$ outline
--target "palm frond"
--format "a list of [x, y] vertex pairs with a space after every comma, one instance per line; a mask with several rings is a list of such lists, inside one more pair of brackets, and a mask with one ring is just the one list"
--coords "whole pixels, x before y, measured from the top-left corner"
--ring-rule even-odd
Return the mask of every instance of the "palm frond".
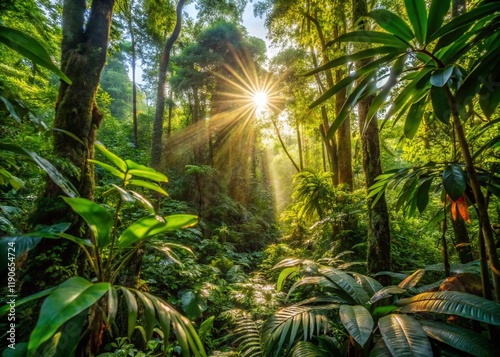
[[234, 335], [237, 336], [235, 343], [239, 343], [238, 349], [242, 357], [259, 357], [263, 356], [262, 344], [262, 340], [259, 328], [256, 322], [250, 318], [250, 316], [246, 314], [242, 314], [238, 319], [235, 330], [234, 331]]
[[331, 356], [331, 354], [313, 343], [308, 341], [298, 341], [295, 345], [290, 351], [288, 356], [293, 357], [327, 357]]
[[410, 298], [401, 299], [394, 304], [400, 306], [399, 311], [404, 313], [427, 312], [458, 315], [459, 316], [495, 325], [500, 325], [500, 304], [496, 303], [474, 295], [462, 292], [449, 291], [433, 292], [423, 293]]

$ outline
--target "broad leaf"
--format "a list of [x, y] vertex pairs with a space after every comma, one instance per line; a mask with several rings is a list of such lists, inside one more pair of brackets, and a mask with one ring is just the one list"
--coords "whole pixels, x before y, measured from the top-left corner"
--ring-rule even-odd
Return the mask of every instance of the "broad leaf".
[[396, 286], [386, 286], [377, 291], [371, 298], [369, 301], [370, 304], [373, 304], [378, 301], [386, 298], [391, 297], [394, 295], [400, 295], [406, 292], [407, 290], [403, 288]]
[[394, 47], [402, 51], [406, 50], [408, 46], [404, 41], [397, 37], [391, 34], [384, 32], [374, 31], [358, 30], [360, 31], [354, 31], [344, 34], [340, 36], [332, 42], [350, 42], [369, 43], [371, 44], [376, 43], [381, 44], [385, 46]]
[[345, 272], [334, 268], [329, 267], [327, 268], [323, 268], [319, 270], [319, 273], [326, 277], [345, 291], [348, 296], [356, 303], [362, 305], [366, 304], [369, 300], [368, 295], [362, 287], [355, 279]]
[[299, 271], [300, 267], [296, 266], [297, 267], [293, 267], [285, 268], [280, 274], [277, 281], [277, 285], [276, 289], [278, 292], [281, 291], [286, 280], [295, 276]]
[[191, 227], [197, 223], [197, 216], [184, 214], [179, 214], [177, 215], [172, 215], [165, 217], [165, 219], [159, 216], [147, 216], [135, 222], [124, 231], [118, 239], [118, 246], [123, 247], [128, 246], [142, 239], [151, 237], [157, 234], [174, 231], [183, 228]]
[[20, 31], [1, 25], [0, 26], [0, 41], [35, 63], [44, 67], [51, 71], [67, 83], [72, 84], [71, 80], [54, 64], [50, 56], [42, 45], [34, 38]]
[[410, 28], [405, 21], [398, 16], [391, 12], [387, 10], [383, 9], [377, 9], [368, 13], [367, 15], [375, 20], [379, 26], [396, 36], [401, 38], [405, 41], [408, 42], [412, 41], [415, 36]]
[[92, 283], [81, 277], [73, 277], [64, 282], [60, 285], [47, 297], [42, 305], [40, 312], [40, 316], [36, 325], [30, 336], [28, 347], [28, 356], [34, 356], [38, 347], [52, 336], [65, 322], [96, 303], [110, 288], [110, 284], [106, 282], [96, 283]]
[[427, 102], [427, 97], [425, 96], [417, 102], [412, 104], [408, 113], [405, 123], [404, 129], [404, 133], [405, 137], [409, 139], [413, 139], [413, 138], [417, 132], [421, 122]]
[[444, 188], [446, 192], [454, 202], [464, 195], [466, 187], [466, 181], [464, 173], [459, 165], [453, 164], [449, 164], [444, 170], [442, 178]]
[[416, 193], [417, 207], [420, 213], [424, 213], [423, 212], [427, 206], [429, 201], [429, 192], [432, 184], [433, 178], [431, 177], [432, 178], [425, 179], [425, 180], [419, 187]]
[[161, 194], [165, 196], [168, 196], [167, 192], [161, 188], [157, 183], [140, 180], [129, 180], [127, 183], [130, 185], [137, 186], [149, 189]]
[[393, 356], [406, 356], [425, 357], [432, 356], [433, 354], [431, 345], [422, 327], [418, 321], [411, 317], [406, 315], [391, 314], [381, 318], [378, 323], [379, 329], [385, 344]]
[[414, 313], [418, 312], [437, 313], [457, 315], [469, 319], [477, 320], [483, 322], [495, 325], [500, 325], [500, 304], [496, 303], [474, 295], [466, 293], [449, 291], [444, 291], [440, 292], [429, 292], [420, 294], [410, 298], [401, 299], [395, 303], [400, 306], [399, 311], [406, 313]]
[[409, 289], [417, 285], [418, 283], [424, 275], [425, 274], [425, 270], [423, 269], [419, 269], [409, 276], [402, 281], [398, 286], [403, 289]]
[[362, 306], [356, 305], [357, 306], [342, 305], [339, 310], [339, 316], [344, 326], [349, 333], [354, 339], [357, 343], [358, 342], [362, 348], [370, 337], [374, 326], [374, 322], [372, 317], [370, 313], [367, 309]]
[[500, 67], [497, 66], [490, 75], [488, 75], [483, 84], [479, 92], [479, 103], [483, 112], [489, 120], [493, 114], [500, 103], [500, 89], [498, 83], [500, 83]]
[[113, 153], [106, 148], [102, 143], [98, 142], [94, 143], [94, 147], [98, 149], [107, 159], [117, 167], [118, 167], [121, 172], [125, 173], [127, 170], [127, 165], [124, 160], [123, 160]]
[[415, 35], [418, 40], [420, 44], [424, 44], [426, 39], [427, 31], [427, 13], [425, 4], [425, 0], [405, 0], [405, 5], [408, 16], [414, 30]]
[[196, 296], [194, 292], [190, 290], [188, 290], [184, 294], [183, 293], [181, 298], [182, 306], [183, 311], [185, 312], [187, 317], [191, 320], [193, 320], [200, 316], [200, 315], [203, 311], [197, 300]]
[[438, 87], [442, 87], [447, 84], [448, 81], [453, 73], [455, 67], [451, 65], [444, 68], [439, 68], [434, 71], [430, 78], [430, 81], [433, 86]]
[[141, 165], [131, 160], [125, 160], [129, 173], [135, 176], [150, 179], [154, 181], [163, 182], [168, 182], [168, 178], [163, 174], [159, 172], [154, 169], [147, 166]]
[[449, 102], [444, 89], [439, 87], [433, 86], [430, 91], [430, 96], [435, 116], [442, 122], [445, 124], [450, 124], [451, 108]]
[[155, 326], [156, 320], [155, 308], [153, 302], [144, 294], [141, 291], [135, 290], [136, 295], [142, 303], [144, 311], [144, 325], [146, 341], [148, 341], [152, 338], [153, 332]]
[[202, 342], [205, 342], [206, 338], [208, 334], [212, 329], [214, 324], [215, 316], [211, 316], [203, 321], [199, 328], [198, 334]]
[[441, 342], [448, 344], [454, 348], [474, 356], [480, 357], [485, 356], [494, 356], [496, 347], [487, 339], [480, 334], [463, 327], [442, 322], [434, 321], [422, 320], [421, 323], [426, 334], [430, 337]]
[[[123, 180], [126, 178], [126, 174], [112, 166], [97, 160], [92, 159], [88, 159], [87, 161], [98, 165], [113, 175], [118, 177]], [[129, 175], [128, 175], [129, 177], [131, 176]]]
[[383, 288], [382, 284], [381, 284], [376, 280], [372, 278], [362, 274], [356, 273], [352, 273], [357, 282], [361, 285], [368, 295], [369, 296], [371, 296]]
[[127, 336], [130, 338], [135, 329], [137, 322], [138, 310], [138, 306], [136, 298], [133, 294], [128, 288], [124, 287], [120, 287], [127, 305], [127, 313], [128, 323]]
[[85, 220], [95, 237], [98, 247], [102, 248], [107, 246], [111, 241], [110, 231], [113, 225], [113, 219], [110, 213], [103, 207], [96, 203], [84, 198], [63, 198], [66, 203], [71, 206], [72, 209]]

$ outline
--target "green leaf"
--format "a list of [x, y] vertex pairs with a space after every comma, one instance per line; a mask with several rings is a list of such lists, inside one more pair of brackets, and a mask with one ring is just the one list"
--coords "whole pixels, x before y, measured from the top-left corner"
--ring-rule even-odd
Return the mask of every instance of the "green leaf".
[[346, 292], [349, 297], [356, 303], [362, 305], [366, 304], [370, 300], [363, 288], [355, 279], [345, 272], [331, 267], [320, 268], [319, 273], [326, 277], [337, 285]]
[[500, 89], [499, 85], [500, 81], [500, 68], [497, 66], [493, 71], [493, 72], [486, 77], [481, 88], [479, 92], [479, 103], [483, 112], [488, 119], [491, 119], [491, 117], [500, 103]]
[[432, 356], [433, 354], [431, 345], [422, 327], [418, 321], [411, 317], [406, 315], [391, 314], [381, 318], [378, 323], [379, 329], [385, 344], [393, 356], [404, 356], [427, 357]]
[[150, 189], [161, 194], [168, 197], [168, 193], [161, 188], [158, 184], [151, 182], [140, 180], [129, 180], [128, 183], [130, 185], [142, 187]]
[[427, 25], [427, 34], [426, 43], [429, 43], [432, 36], [442, 25], [444, 20], [445, 15], [447, 14], [450, 8], [451, 0], [432, 0], [429, 11], [429, 15]]
[[373, 304], [380, 300], [390, 297], [394, 295], [400, 295], [406, 292], [407, 290], [403, 288], [396, 286], [388, 286], [382, 288], [378, 291], [370, 298], [369, 303]]
[[374, 346], [370, 353], [370, 357], [391, 357], [392, 355], [390, 351], [387, 347], [383, 339], [379, 339], [375, 345]]
[[128, 288], [124, 287], [118, 288], [121, 290], [125, 299], [127, 305], [128, 329], [127, 336], [130, 338], [135, 329], [137, 322], [138, 310], [138, 306], [137, 301], [132, 292]]
[[376, 43], [381, 44], [385, 46], [393, 47], [405, 52], [408, 46], [404, 41], [397, 37], [391, 34], [385, 32], [371, 31], [360, 30], [358, 31], [352, 31], [348, 33], [342, 35], [332, 42], [344, 42], [369, 43], [371, 44]]
[[372, 278], [362, 274], [356, 273], [352, 273], [352, 274], [356, 280], [363, 288], [368, 295], [369, 296], [371, 296], [384, 287], [376, 280]]
[[19, 123], [21, 123], [21, 118], [20, 118], [11, 102], [6, 98], [4, 96], [0, 96], [0, 100], [4, 103], [5, 107], [14, 120], [15, 120]]
[[108, 290], [110, 286], [109, 282], [92, 283], [81, 277], [74, 277], [67, 280], [57, 287], [46, 299], [42, 305], [38, 321], [30, 336], [28, 347], [28, 357], [35, 355], [37, 349], [41, 344], [49, 339], [64, 323], [84, 310], [96, 303]]
[[432, 177], [430, 178], [425, 180], [419, 187], [416, 193], [417, 205], [417, 207], [420, 213], [424, 213], [423, 212], [427, 206], [429, 201], [429, 193], [432, 183], [433, 179]]
[[496, 303], [474, 295], [466, 293], [451, 291], [444, 291], [440, 292], [428, 292], [420, 294], [410, 298], [401, 299], [395, 303], [400, 306], [399, 311], [405, 313], [415, 313], [419, 312], [434, 313], [438, 313], [456, 315], [466, 318], [495, 325], [500, 325], [500, 304]]
[[197, 300], [196, 296], [194, 292], [190, 290], [188, 290], [184, 294], [183, 293], [181, 298], [182, 306], [183, 311], [185, 312], [187, 317], [191, 320], [193, 320], [197, 318], [203, 311]]
[[278, 292], [281, 291], [285, 282], [288, 278], [292, 278], [294, 276], [299, 272], [300, 268], [301, 267], [297, 266], [295, 267], [291, 267], [283, 269], [280, 274], [277, 281], [277, 285], [276, 289]]
[[107, 309], [108, 307], [107, 321], [109, 326], [107, 327], [111, 328], [115, 320], [118, 311], [119, 301], [117, 291], [115, 287], [111, 286], [108, 292], [108, 302]]
[[424, 44], [426, 39], [427, 29], [427, 13], [425, 4], [425, 0], [405, 0], [405, 5], [408, 16], [413, 28], [415, 34], [420, 44]]
[[474, 356], [480, 357], [485, 356], [494, 356], [496, 347], [487, 339], [480, 334], [468, 329], [459, 326], [437, 321], [421, 320], [420, 322], [426, 334], [430, 337], [441, 342], [448, 344], [454, 348]]
[[433, 86], [430, 90], [430, 96], [434, 113], [439, 120], [443, 123], [448, 125], [450, 123], [451, 109], [449, 102], [444, 89], [440, 87]]
[[494, 13], [500, 9], [500, 2], [492, 2], [492, 3], [476, 7], [455, 18], [440, 28], [429, 37], [428, 42], [429, 43], [449, 33], [458, 29], [462, 28], [462, 33], [465, 33], [470, 26], [477, 20]]
[[208, 334], [212, 329], [214, 324], [215, 316], [211, 316], [203, 321], [199, 328], [198, 334], [202, 342], [205, 342], [206, 339]]
[[144, 310], [144, 315], [145, 333], [146, 341], [151, 340], [156, 321], [155, 307], [153, 303], [146, 295], [136, 289], [135, 292], [142, 303]]
[[449, 164], [444, 170], [442, 178], [443, 185], [447, 194], [448, 194], [453, 201], [459, 200], [458, 198], [462, 197], [465, 191], [466, 187], [466, 181], [464, 173], [459, 165], [455, 164]]
[[102, 248], [107, 246], [111, 241], [110, 231], [113, 225], [113, 219], [110, 213], [103, 207], [96, 203], [84, 198], [63, 198], [66, 203], [79, 215], [83, 218], [94, 234], [98, 247]]
[[438, 87], [442, 87], [447, 84], [448, 81], [453, 73], [454, 69], [454, 67], [455, 66], [451, 65], [444, 68], [439, 68], [435, 70], [431, 76], [430, 81], [433, 86]]
[[390, 53], [401, 52], [393, 47], [387, 46], [378, 47], [362, 50], [350, 55], [345, 55], [332, 60], [321, 66], [303, 75], [308, 76], [330, 69], [343, 65], [357, 61], [363, 59], [374, 57], [378, 55]]
[[162, 233], [174, 231], [183, 228], [191, 227], [197, 223], [197, 216], [184, 214], [180, 214], [176, 215], [172, 215], [168, 216], [164, 219], [158, 216], [147, 216], [137, 221], [127, 228], [118, 239], [118, 246], [123, 247], [129, 246], [137, 241]]
[[133, 175], [141, 177], [150, 179], [154, 181], [163, 182], [168, 182], [168, 178], [163, 174], [159, 172], [152, 168], [142, 165], [138, 164], [131, 160], [125, 160], [129, 173]]
[[368, 13], [367, 15], [375, 20], [380, 27], [398, 37], [402, 38], [404, 41], [409, 42], [413, 40], [415, 36], [410, 28], [405, 21], [395, 14], [387, 10], [383, 9], [377, 9]]
[[54, 183], [67, 195], [71, 197], [79, 197], [78, 192], [71, 182], [64, 177], [51, 163], [37, 154], [31, 151], [17, 145], [11, 144], [0, 143], [0, 150], [3, 150], [19, 154], [29, 159], [35, 163], [40, 168], [47, 173]]
[[107, 149], [103, 144], [99, 142], [94, 142], [94, 147], [100, 151], [107, 159], [117, 167], [124, 173], [127, 172], [127, 165], [124, 160], [123, 160], [119, 157]]
[[134, 191], [128, 191], [134, 198], [136, 200], [140, 202], [144, 208], [148, 210], [150, 214], [154, 214], [155, 212], [155, 210], [151, 202], [146, 198], [140, 194]]
[[133, 195], [128, 191], [114, 184], [112, 184], [112, 185], [119, 194], [123, 202], [127, 202], [131, 203], [135, 202], [135, 199]]
[[370, 337], [374, 326], [374, 322], [372, 317], [367, 309], [362, 306], [357, 305], [357, 306], [342, 305], [339, 310], [339, 316], [344, 326], [349, 333], [354, 339], [357, 343], [358, 342], [362, 348]]
[[72, 84], [71, 80], [54, 64], [50, 56], [42, 45], [34, 38], [20, 31], [1, 25], [0, 26], [0, 41], [35, 63], [44, 67], [50, 70], [68, 84]]
[[92, 159], [88, 159], [87, 161], [98, 165], [100, 166], [113, 175], [118, 177], [123, 180], [125, 179], [126, 175], [125, 173], [124, 173], [112, 166], [97, 160]]
[[413, 139], [413, 138], [417, 132], [421, 122], [425, 108], [427, 104], [427, 97], [425, 96], [417, 102], [412, 104], [408, 113], [405, 123], [404, 129], [404, 133], [405, 137], [409, 139]]

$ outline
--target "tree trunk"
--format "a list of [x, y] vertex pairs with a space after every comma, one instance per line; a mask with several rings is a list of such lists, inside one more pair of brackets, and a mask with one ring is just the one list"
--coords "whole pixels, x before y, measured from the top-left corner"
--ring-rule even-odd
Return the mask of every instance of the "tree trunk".
[[159, 168], [163, 154], [162, 145], [163, 123], [165, 108], [165, 94], [166, 74], [169, 63], [172, 48], [181, 31], [182, 21], [182, 11], [186, 0], [179, 0], [176, 10], [176, 14], [177, 18], [175, 27], [171, 35], [166, 42], [160, 61], [159, 79], [158, 83], [156, 109], [153, 130], [153, 137], [151, 157], [151, 166], [156, 169], [160, 169]]
[[[383, 196], [373, 205], [373, 197], [367, 199], [369, 218], [367, 264], [369, 273], [375, 273], [379, 271], [391, 270], [391, 248], [389, 219], [385, 197]], [[367, 124], [366, 120], [369, 108], [373, 100], [373, 96], [369, 96], [359, 102], [357, 107], [363, 158], [363, 166], [365, 174], [365, 180], [367, 190], [375, 181], [376, 177], [382, 173], [380, 158], [380, 146], [377, 120], [370, 120]], [[353, 0], [353, 23], [367, 14], [367, 7], [366, 0]], [[384, 284], [390, 284], [390, 277], [381, 277], [380, 282]], [[369, 60], [356, 62], [357, 69], [364, 66]], [[358, 26], [361, 30], [365, 28], [363, 20]]]
[[460, 215], [457, 215], [456, 219], [452, 219], [451, 221], [454, 233], [455, 241], [461, 264], [464, 264], [473, 261], [472, 250], [470, 246], [470, 241], [468, 233], [467, 228], [464, 221]]

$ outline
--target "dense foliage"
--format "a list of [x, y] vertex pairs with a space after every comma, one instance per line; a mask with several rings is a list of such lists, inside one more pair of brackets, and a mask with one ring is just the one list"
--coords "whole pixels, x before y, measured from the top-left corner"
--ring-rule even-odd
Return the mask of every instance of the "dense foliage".
[[[0, 2], [0, 243], [2, 356], [387, 356], [498, 355], [500, 330], [500, 153], [500, 66], [500, 2], [492, 0], [351, 0], [172, 1], [132, 0], [25, 0]], [[251, 9], [264, 20], [272, 55], [266, 55], [266, 42], [250, 35], [243, 19]]]

